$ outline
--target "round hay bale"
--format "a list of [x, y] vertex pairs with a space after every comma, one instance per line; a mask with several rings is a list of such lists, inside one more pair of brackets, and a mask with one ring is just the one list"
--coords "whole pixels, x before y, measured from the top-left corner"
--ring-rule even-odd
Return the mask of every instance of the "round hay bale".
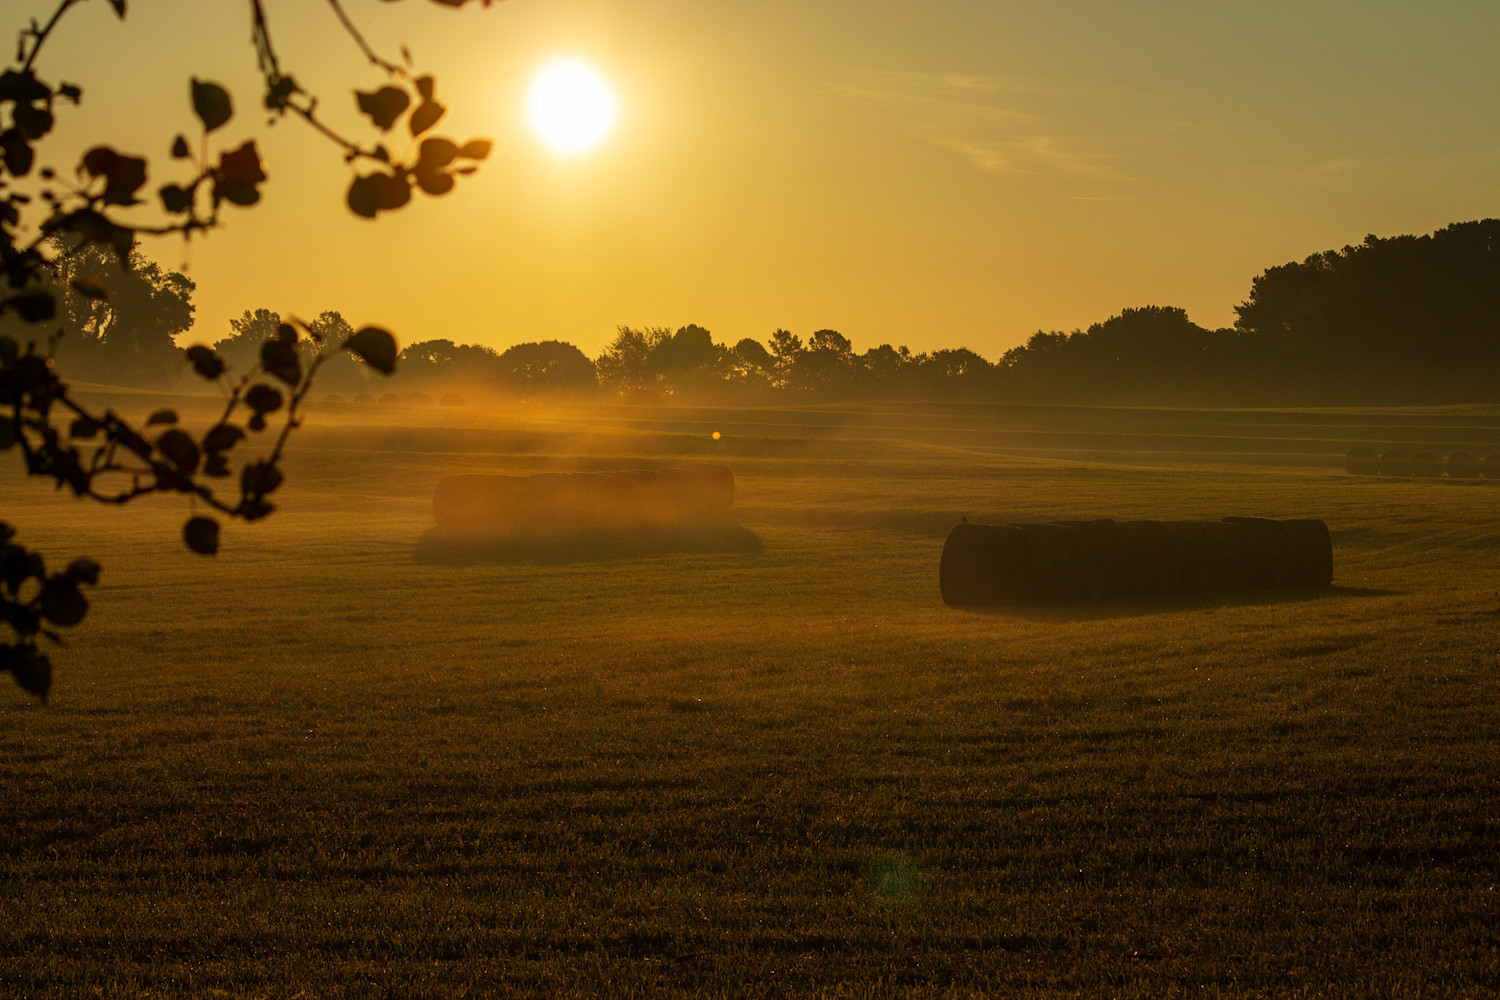
[[1177, 577], [1175, 589], [1185, 592], [1200, 592], [1213, 589], [1215, 585], [1215, 563], [1205, 522], [1187, 521], [1171, 522], [1162, 522], [1162, 526], [1172, 544], [1175, 560]]
[[379, 400], [380, 404], [399, 404], [402, 398], [397, 394], [393, 392], [387, 392], [380, 395]]
[[1242, 526], [1222, 521], [1212, 522], [1202, 522], [1202, 542], [1207, 550], [1210, 569], [1210, 589], [1218, 591], [1236, 591], [1246, 589], [1249, 542], [1249, 532]]
[[1380, 456], [1379, 473], [1384, 476], [1411, 476], [1413, 472], [1411, 451], [1403, 449], [1392, 449], [1385, 452]]
[[705, 463], [666, 469], [660, 475], [659, 489], [674, 500], [679, 510], [678, 515], [695, 519], [713, 519], [727, 516], [734, 502], [735, 483], [732, 471], [726, 465]]
[[1078, 550], [1079, 597], [1117, 597], [1128, 593], [1120, 535], [1115, 521], [1107, 519], [1055, 522], [1073, 529]]
[[1250, 589], [1267, 589], [1288, 586], [1290, 577], [1288, 555], [1289, 547], [1286, 528], [1282, 521], [1272, 519], [1245, 517], [1227, 517], [1224, 522], [1242, 527], [1245, 533], [1245, 586]]
[[433, 404], [433, 398], [425, 392], [417, 391], [408, 394], [405, 401], [410, 404], [429, 406]]
[[1070, 600], [1084, 596], [1086, 591], [1081, 564], [1078, 538], [1072, 526], [1056, 523], [1027, 523], [1010, 526], [1021, 530], [1026, 540], [1033, 598], [1040, 600]]
[[1116, 522], [1121, 545], [1121, 553], [1127, 594], [1134, 595], [1154, 595], [1174, 592], [1179, 586], [1175, 547], [1162, 522], [1140, 520]]
[[1287, 541], [1287, 585], [1298, 587], [1320, 588], [1331, 586], [1333, 575], [1333, 562], [1331, 536], [1324, 521], [1317, 519], [1289, 519], [1283, 522]]
[[953, 528], [946, 538], [940, 561], [939, 574], [940, 593], [945, 604], [952, 607], [986, 606], [1011, 603], [1028, 599], [1033, 591], [1026, 537], [1019, 528], [962, 523]]
[[1486, 457], [1483, 463], [1482, 472], [1483, 476], [1488, 479], [1500, 479], [1500, 452]]
[[1460, 451], [1452, 454], [1447, 458], [1446, 471], [1448, 476], [1457, 479], [1467, 479], [1478, 478], [1483, 472], [1483, 463], [1477, 457], [1469, 453]]
[[323, 402], [330, 403], [344, 403], [345, 399], [342, 395], [335, 393], [331, 393], [324, 396]]
[[457, 407], [461, 407], [465, 405], [465, 400], [461, 395], [455, 392], [447, 392], [442, 395], [439, 402], [441, 406]]
[[1345, 463], [1346, 471], [1354, 475], [1374, 475], [1378, 473], [1380, 468], [1380, 461], [1377, 455], [1368, 449], [1361, 447], [1355, 447], [1346, 454]]
[[362, 404], [372, 404], [376, 402], [375, 397], [368, 393], [360, 393], [354, 397], [354, 402]]
[[1445, 463], [1442, 457], [1430, 451], [1420, 451], [1413, 455], [1411, 461], [1413, 474], [1418, 477], [1427, 478], [1434, 478], [1442, 476], [1445, 468]]

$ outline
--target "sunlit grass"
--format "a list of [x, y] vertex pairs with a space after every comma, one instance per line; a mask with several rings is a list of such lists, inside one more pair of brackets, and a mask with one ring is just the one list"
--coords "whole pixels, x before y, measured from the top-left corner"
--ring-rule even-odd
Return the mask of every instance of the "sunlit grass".
[[[338, 426], [333, 412], [299, 441], [283, 510], [262, 525], [230, 528], [214, 561], [180, 550], [178, 504], [99, 514], [6, 473], [7, 511], [27, 544], [104, 563], [91, 614], [62, 653], [52, 706], [28, 706], [17, 690], [0, 700], [4, 861], [0, 866], [0, 993], [19, 995], [433, 996], [517, 994], [909, 996], [1036, 995], [1479, 995], [1500, 990], [1497, 658], [1500, 632], [1499, 484], [1360, 480], [1292, 451], [1253, 462], [1122, 452], [1105, 461], [930, 442], [884, 411], [875, 437], [851, 417], [772, 433], [774, 414], [665, 411], [543, 413], [381, 416], [388, 432]], [[952, 522], [1070, 517], [1216, 517], [1226, 514], [1324, 517], [1336, 540], [1332, 592], [1199, 596], [960, 613], [940, 604], [935, 567]], [[639, 461], [724, 458], [737, 470], [739, 519], [765, 543], [760, 554], [697, 554], [550, 565], [427, 566], [411, 559], [440, 474], [598, 466], [623, 452]], [[766, 431], [738, 455], [736, 426]], [[719, 452], [699, 424], [727, 429]]]

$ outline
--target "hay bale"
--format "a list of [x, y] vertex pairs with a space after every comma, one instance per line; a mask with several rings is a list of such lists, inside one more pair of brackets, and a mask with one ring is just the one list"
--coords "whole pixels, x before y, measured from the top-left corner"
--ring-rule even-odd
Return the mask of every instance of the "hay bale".
[[1374, 475], [1378, 473], [1380, 468], [1380, 461], [1377, 455], [1368, 449], [1361, 447], [1355, 447], [1346, 454], [1345, 463], [1346, 471], [1354, 475]]
[[1333, 562], [1331, 536], [1325, 522], [1319, 519], [1289, 519], [1283, 522], [1287, 543], [1286, 568], [1286, 585], [1294, 587], [1329, 587], [1333, 578]]
[[1210, 589], [1217, 591], [1236, 591], [1246, 589], [1248, 577], [1247, 567], [1249, 562], [1249, 534], [1243, 527], [1222, 521], [1202, 521], [1202, 543], [1207, 550], [1210, 569]]
[[1179, 586], [1175, 546], [1162, 522], [1139, 520], [1117, 522], [1125, 584], [1125, 592], [1130, 595], [1154, 595], [1175, 592]]
[[433, 398], [425, 392], [417, 391], [408, 394], [405, 400], [408, 404], [428, 406], [433, 405]]
[[952, 607], [991, 606], [1030, 599], [1034, 592], [1031, 575], [1028, 544], [1024, 532], [1014, 527], [960, 523], [948, 533], [940, 559], [939, 574], [940, 592], [944, 603]]
[[1183, 592], [1200, 592], [1214, 589], [1216, 584], [1216, 564], [1206, 522], [1188, 521], [1162, 522], [1163, 528], [1173, 547], [1177, 578], [1174, 589]]
[[379, 403], [389, 405], [399, 404], [402, 398], [397, 394], [393, 392], [385, 392], [380, 395], [379, 399]]
[[1078, 550], [1079, 596], [1103, 598], [1122, 596], [1128, 592], [1122, 547], [1118, 528], [1114, 520], [1106, 519], [1054, 522], [1073, 529]]
[[1483, 476], [1488, 479], [1500, 479], [1500, 452], [1486, 457], [1483, 463], [1482, 472]]
[[1392, 449], [1385, 452], [1380, 456], [1379, 473], [1384, 476], [1409, 476], [1413, 475], [1411, 451], [1403, 449]]
[[465, 400], [459, 393], [449, 391], [443, 394], [440, 399], [440, 405], [450, 407], [461, 407], [465, 405]]
[[374, 396], [368, 393], [359, 393], [354, 398], [354, 402], [362, 404], [371, 404], [376, 401]]
[[565, 534], [594, 528], [615, 529], [720, 521], [728, 517], [733, 501], [733, 474], [724, 466], [694, 466], [674, 469], [592, 473], [543, 473], [525, 477], [472, 475], [449, 476], [439, 480], [434, 493], [434, 519], [444, 529], [493, 534]]
[[1442, 457], [1430, 451], [1421, 451], [1414, 454], [1411, 459], [1412, 471], [1415, 476], [1425, 478], [1434, 478], [1442, 476], [1445, 468], [1445, 463]]
[[1279, 520], [1249, 517], [1229, 517], [1224, 519], [1226, 523], [1238, 526], [1244, 531], [1246, 543], [1244, 568], [1245, 574], [1245, 586], [1249, 589], [1269, 589], [1290, 586], [1289, 546], [1285, 524]]
[[1460, 451], [1452, 454], [1447, 458], [1446, 471], [1448, 476], [1457, 479], [1468, 479], [1477, 478], [1482, 474], [1483, 464], [1477, 457], [1469, 453]]
[[1040, 600], [1069, 600], [1085, 596], [1087, 590], [1080, 558], [1080, 549], [1078, 535], [1071, 526], [1059, 523], [1043, 522], [1009, 525], [1022, 531], [1027, 547], [1027, 563], [1030, 581], [1030, 598]]

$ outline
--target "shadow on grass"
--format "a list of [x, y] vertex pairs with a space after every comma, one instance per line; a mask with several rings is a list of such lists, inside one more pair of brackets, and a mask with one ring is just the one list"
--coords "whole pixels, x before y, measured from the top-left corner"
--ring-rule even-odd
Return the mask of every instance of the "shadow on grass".
[[760, 538], [741, 524], [730, 522], [699, 523], [587, 529], [503, 535], [463, 533], [434, 528], [421, 535], [414, 546], [413, 562], [442, 565], [503, 564], [563, 565], [668, 554], [756, 554], [764, 549]]
[[1036, 621], [1072, 622], [1137, 617], [1165, 613], [1199, 611], [1221, 608], [1298, 604], [1333, 599], [1364, 598], [1399, 596], [1403, 591], [1334, 585], [1322, 588], [1205, 592], [1103, 599], [1094, 601], [1038, 602], [957, 608], [953, 610], [982, 615], [999, 615]]

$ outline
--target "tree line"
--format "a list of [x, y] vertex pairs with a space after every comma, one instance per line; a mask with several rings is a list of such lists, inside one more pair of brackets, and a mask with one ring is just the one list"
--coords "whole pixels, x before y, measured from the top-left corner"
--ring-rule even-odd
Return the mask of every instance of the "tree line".
[[[1367, 237], [1363, 242], [1268, 269], [1254, 279], [1233, 326], [1211, 330], [1194, 324], [1181, 307], [1131, 307], [1084, 330], [1039, 332], [993, 361], [965, 347], [921, 353], [884, 343], [861, 352], [839, 331], [821, 328], [804, 337], [781, 328], [765, 338], [720, 342], [703, 326], [621, 328], [596, 358], [557, 340], [517, 344], [503, 351], [441, 338], [409, 344], [399, 354], [399, 375], [380, 384], [379, 394], [450, 393], [466, 398], [612, 397], [644, 402], [675, 400], [754, 402], [925, 399], [1074, 404], [1233, 405], [1484, 402], [1500, 400], [1500, 381], [1492, 377], [1500, 357], [1500, 219], [1453, 224], [1428, 236]], [[193, 282], [135, 253], [128, 272], [96, 248], [68, 259], [62, 286], [66, 332], [56, 352], [82, 380], [164, 387], [186, 368], [175, 340], [191, 326]], [[247, 310], [212, 347], [231, 364], [250, 364], [284, 318], [269, 309]], [[370, 369], [343, 355], [320, 373], [320, 388], [335, 397], [376, 396]], [[325, 311], [308, 325], [337, 343], [353, 331], [338, 311]], [[113, 293], [106, 302], [75, 290], [108, 279]]]

